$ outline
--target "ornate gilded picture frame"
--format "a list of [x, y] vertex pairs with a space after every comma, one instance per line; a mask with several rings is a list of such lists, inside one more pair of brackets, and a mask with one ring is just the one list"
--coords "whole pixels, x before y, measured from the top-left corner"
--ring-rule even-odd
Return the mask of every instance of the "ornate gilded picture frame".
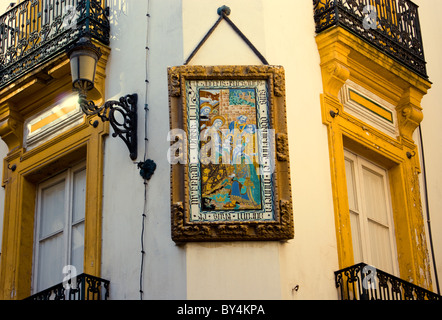
[[282, 66], [187, 66], [169, 67], [168, 72], [170, 108], [170, 123], [168, 159], [171, 165], [171, 212], [172, 238], [176, 243], [196, 241], [288, 240], [293, 238], [294, 234], [285, 102], [285, 75]]

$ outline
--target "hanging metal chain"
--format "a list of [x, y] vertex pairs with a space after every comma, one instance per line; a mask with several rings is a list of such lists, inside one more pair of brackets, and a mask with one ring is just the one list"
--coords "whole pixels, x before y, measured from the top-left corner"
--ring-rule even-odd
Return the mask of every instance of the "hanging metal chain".
[[270, 65], [265, 58], [250, 41], [233, 22], [228, 16], [231, 12], [230, 8], [226, 6], [221, 6], [223, 7], [218, 8], [217, 12], [220, 16], [212, 27], [206, 34], [185, 62], [184, 65], [187, 65], [200, 49], [212, 34], [218, 26], [222, 20], [225, 20], [232, 28], [258, 57], [264, 65]]

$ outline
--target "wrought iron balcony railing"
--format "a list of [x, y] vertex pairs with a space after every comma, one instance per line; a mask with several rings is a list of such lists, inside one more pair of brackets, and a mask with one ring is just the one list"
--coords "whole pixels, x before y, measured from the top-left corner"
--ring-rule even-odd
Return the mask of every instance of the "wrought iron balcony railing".
[[105, 44], [109, 44], [109, 34], [110, 26], [108, 18], [109, 11], [105, 4], [106, 0], [24, 0], [0, 16], [0, 88], [4, 87], [25, 74], [63, 52], [82, 37], [86, 35]]
[[341, 300], [441, 300], [441, 296], [437, 294], [394, 276], [383, 271], [375, 268], [364, 263], [361, 263], [335, 272], [335, 276], [336, 286], [339, 290], [339, 295]]
[[73, 278], [66, 283], [61, 283], [29, 297], [25, 300], [108, 300], [109, 296], [109, 290], [110, 282], [100, 278], [85, 274], [81, 274]]
[[378, 49], [424, 78], [428, 78], [426, 68], [418, 11], [418, 6], [411, 1], [407, 0], [313, 0], [314, 8], [314, 18], [316, 26], [316, 34], [335, 26], [340, 26], [366, 41]]

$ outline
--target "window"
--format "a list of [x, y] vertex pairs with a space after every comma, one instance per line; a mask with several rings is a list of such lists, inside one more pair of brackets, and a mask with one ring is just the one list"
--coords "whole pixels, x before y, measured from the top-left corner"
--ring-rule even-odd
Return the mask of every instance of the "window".
[[364, 262], [372, 265], [386, 272], [397, 275], [397, 263], [391, 202], [387, 170], [353, 153], [345, 151], [345, 164], [352, 236], [353, 247], [355, 263]]
[[86, 166], [82, 164], [71, 168], [39, 184], [37, 188], [36, 217], [36, 227], [34, 247], [34, 255], [33, 286], [34, 292], [39, 292], [64, 281], [63, 267], [70, 265], [74, 266], [77, 274], [81, 274], [83, 270], [84, 248], [85, 195], [86, 183]]

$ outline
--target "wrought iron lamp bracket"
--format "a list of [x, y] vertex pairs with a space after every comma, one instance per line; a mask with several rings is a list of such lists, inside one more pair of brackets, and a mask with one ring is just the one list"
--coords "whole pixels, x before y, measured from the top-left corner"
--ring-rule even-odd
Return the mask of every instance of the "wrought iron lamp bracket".
[[98, 115], [104, 123], [108, 120], [114, 131], [112, 135], [114, 137], [120, 137], [125, 143], [129, 150], [131, 160], [137, 160], [137, 106], [138, 98], [137, 94], [130, 94], [120, 98], [118, 102], [113, 100], [105, 102], [103, 106], [96, 106], [93, 101], [86, 99], [86, 95], [80, 91], [80, 96], [79, 103], [82, 110], [87, 116]]
[[[137, 155], [137, 106], [138, 98], [137, 94], [130, 94], [122, 97], [117, 101], [113, 100], [105, 102], [102, 106], [96, 106], [94, 101], [86, 99], [88, 92], [94, 88], [94, 79], [98, 61], [101, 56], [101, 52], [100, 48], [94, 45], [89, 36], [84, 36], [77, 43], [68, 49], [67, 53], [70, 59], [73, 90], [79, 94], [79, 104], [84, 114], [88, 116], [98, 115], [104, 123], [108, 120], [114, 131], [113, 137], [120, 137], [125, 143], [129, 150], [131, 159], [136, 161]], [[97, 122], [94, 120], [93, 126], [97, 127]]]

